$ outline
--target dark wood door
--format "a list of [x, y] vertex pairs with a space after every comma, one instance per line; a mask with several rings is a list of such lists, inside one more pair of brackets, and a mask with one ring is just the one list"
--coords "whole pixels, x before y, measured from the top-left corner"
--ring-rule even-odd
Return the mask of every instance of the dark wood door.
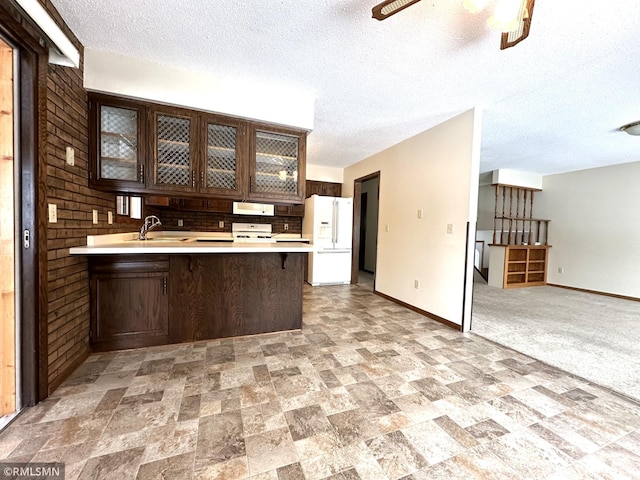
[[92, 320], [91, 337], [93, 349], [98, 351], [154, 345], [168, 343], [169, 335], [168, 272], [132, 272], [122, 273], [93, 274], [91, 282], [92, 292]]
[[244, 171], [248, 162], [246, 144], [246, 123], [215, 116], [203, 116], [203, 129], [201, 133], [202, 137], [200, 143], [204, 151], [200, 152], [202, 156], [202, 163], [200, 167], [199, 191], [211, 195], [240, 199], [245, 196], [245, 175]]
[[155, 190], [163, 190], [178, 193], [192, 193], [198, 191], [198, 165], [197, 160], [198, 116], [187, 110], [153, 108], [151, 114], [151, 134], [152, 170], [148, 188]]
[[324, 195], [334, 197], [340, 197], [342, 193], [342, 185], [339, 183], [328, 182], [324, 182], [323, 187]]
[[342, 184], [334, 182], [327, 182], [312, 180], [306, 180], [306, 199], [313, 195], [339, 197], [342, 195]]
[[164, 344], [169, 342], [169, 259], [165, 256], [142, 255], [138, 256], [116, 255], [90, 259], [91, 284], [91, 344], [93, 349], [97, 351], [111, 350]]
[[283, 203], [302, 203], [305, 197], [306, 153], [306, 132], [290, 129], [278, 128], [268, 125], [252, 124], [250, 129], [249, 154], [249, 177], [247, 198], [252, 200]]

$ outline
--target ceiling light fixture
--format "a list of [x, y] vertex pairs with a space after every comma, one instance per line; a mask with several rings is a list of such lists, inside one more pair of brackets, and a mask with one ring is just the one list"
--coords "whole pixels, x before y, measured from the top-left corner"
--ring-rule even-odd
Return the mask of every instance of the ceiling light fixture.
[[421, 0], [387, 0], [375, 6], [372, 10], [372, 17], [378, 20], [383, 20], [416, 3]]
[[630, 135], [636, 136], [640, 136], [640, 121], [636, 121], [622, 126], [621, 128], [620, 126], [620, 131], [622, 131]]
[[501, 0], [497, 5], [494, 14], [487, 21], [487, 23], [493, 30], [505, 33], [508, 32], [512, 32], [518, 29], [518, 26], [524, 15], [524, 11], [528, 0]]

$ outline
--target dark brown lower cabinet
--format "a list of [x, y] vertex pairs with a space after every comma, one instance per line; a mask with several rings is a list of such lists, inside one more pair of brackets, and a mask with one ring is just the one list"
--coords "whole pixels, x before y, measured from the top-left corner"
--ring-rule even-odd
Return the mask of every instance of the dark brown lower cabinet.
[[104, 351], [297, 329], [301, 329], [303, 274], [307, 253], [242, 253], [238, 254], [162, 255], [126, 255], [98, 256], [90, 258], [91, 292], [91, 345], [94, 351]]
[[301, 328], [303, 271], [306, 253], [243, 253], [238, 254], [186, 255], [171, 255], [170, 281], [172, 286], [170, 302], [171, 336], [177, 342], [227, 337], [296, 329]]
[[113, 255], [90, 258], [91, 290], [91, 346], [94, 351], [105, 351], [170, 343], [169, 330], [169, 256], [142, 255], [130, 256]]

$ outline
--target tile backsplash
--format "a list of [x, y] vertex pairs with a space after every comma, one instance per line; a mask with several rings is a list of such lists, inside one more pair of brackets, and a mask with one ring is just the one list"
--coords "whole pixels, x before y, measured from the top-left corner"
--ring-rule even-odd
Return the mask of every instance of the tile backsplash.
[[[202, 231], [231, 232], [231, 225], [233, 222], [271, 224], [273, 233], [288, 233], [299, 234], [302, 230], [302, 217], [296, 217], [272, 216], [274, 217], [238, 215], [210, 212], [203, 212], [175, 210], [169, 208], [145, 206], [144, 211], [144, 215], [156, 215], [162, 220], [162, 230], [181, 231], [179, 230], [192, 231]], [[219, 221], [224, 221], [224, 228], [219, 228]], [[178, 220], [183, 220], [183, 227], [178, 226]], [[284, 224], [288, 224], [288, 230], [284, 229]]]

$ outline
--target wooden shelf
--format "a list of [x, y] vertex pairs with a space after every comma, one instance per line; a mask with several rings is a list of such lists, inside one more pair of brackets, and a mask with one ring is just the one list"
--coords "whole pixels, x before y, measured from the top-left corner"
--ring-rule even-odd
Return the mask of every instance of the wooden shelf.
[[180, 165], [174, 164], [158, 163], [158, 168], [168, 169], [189, 170], [191, 169], [190, 165]]
[[119, 138], [121, 137], [137, 141], [137, 136], [136, 134], [132, 134], [120, 132], [102, 131], [100, 131], [100, 136], [106, 136]]
[[184, 142], [172, 140], [160, 139], [159, 137], [158, 142], [158, 143], [164, 145], [173, 145], [181, 147], [186, 147], [188, 148], [190, 146], [188, 142]]
[[114, 162], [121, 163], [130, 164], [135, 167], [138, 163], [136, 158], [129, 158], [113, 157], [101, 156], [100, 158], [103, 163], [105, 161], [110, 162]]

